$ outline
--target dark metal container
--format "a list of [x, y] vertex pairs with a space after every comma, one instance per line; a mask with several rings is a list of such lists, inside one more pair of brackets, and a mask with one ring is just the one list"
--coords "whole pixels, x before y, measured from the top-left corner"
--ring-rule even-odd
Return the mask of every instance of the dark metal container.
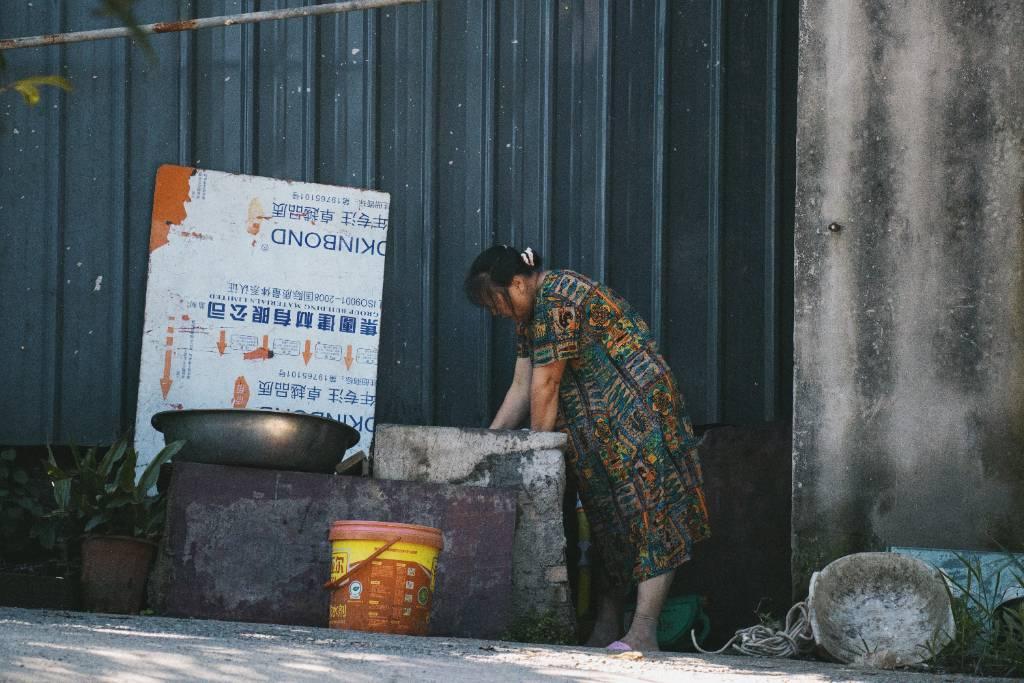
[[152, 417], [152, 426], [164, 434], [165, 443], [182, 440], [187, 442], [176, 456], [176, 460], [202, 463], [312, 472], [332, 473], [348, 448], [358, 443], [359, 434], [354, 428], [331, 419], [297, 413], [234, 409], [195, 409], [159, 412]]

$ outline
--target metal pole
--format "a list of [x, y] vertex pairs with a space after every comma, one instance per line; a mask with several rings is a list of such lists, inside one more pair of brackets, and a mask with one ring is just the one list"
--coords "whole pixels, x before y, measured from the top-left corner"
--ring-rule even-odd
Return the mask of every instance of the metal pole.
[[352, 11], [375, 9], [422, 2], [422, 0], [347, 0], [349, 1], [287, 9], [262, 11], [215, 17], [202, 18], [173, 22], [165, 22], [142, 25], [134, 28], [124, 27], [6, 39], [0, 39], [0, 50], [36, 47], [70, 43], [128, 37], [138, 33], [155, 34], [255, 23], [266, 21], [333, 14]]

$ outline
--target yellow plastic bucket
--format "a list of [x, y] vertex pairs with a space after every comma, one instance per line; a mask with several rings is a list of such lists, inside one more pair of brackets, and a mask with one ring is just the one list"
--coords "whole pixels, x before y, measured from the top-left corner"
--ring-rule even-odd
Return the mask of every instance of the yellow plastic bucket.
[[427, 635], [435, 585], [438, 554], [444, 548], [440, 529], [416, 525], [368, 521], [335, 521], [331, 526], [329, 538], [331, 545], [331, 580], [324, 586], [331, 590], [329, 624], [331, 628], [414, 635]]

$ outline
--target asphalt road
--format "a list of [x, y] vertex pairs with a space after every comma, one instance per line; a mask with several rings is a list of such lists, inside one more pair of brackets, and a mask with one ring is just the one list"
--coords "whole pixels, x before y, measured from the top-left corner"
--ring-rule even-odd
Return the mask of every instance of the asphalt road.
[[635, 660], [589, 648], [524, 645], [494, 641], [393, 636], [304, 627], [147, 617], [127, 617], [70, 612], [0, 608], [0, 680], [30, 683], [88, 681], [329, 681], [363, 682], [404, 681], [451, 683], [486, 683], [506, 681], [596, 681], [600, 682], [659, 681], [781, 681], [813, 682], [832, 681], [936, 683], [971, 680], [964, 677], [857, 669], [818, 662], [743, 657], [656, 653]]

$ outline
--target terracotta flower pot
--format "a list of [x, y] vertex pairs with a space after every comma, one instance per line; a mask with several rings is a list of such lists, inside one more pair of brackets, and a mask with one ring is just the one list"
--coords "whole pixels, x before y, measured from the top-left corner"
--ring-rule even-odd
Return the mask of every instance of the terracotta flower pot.
[[157, 545], [142, 539], [119, 536], [90, 536], [82, 539], [81, 599], [83, 607], [90, 611], [128, 614], [140, 612], [143, 604], [146, 583]]

